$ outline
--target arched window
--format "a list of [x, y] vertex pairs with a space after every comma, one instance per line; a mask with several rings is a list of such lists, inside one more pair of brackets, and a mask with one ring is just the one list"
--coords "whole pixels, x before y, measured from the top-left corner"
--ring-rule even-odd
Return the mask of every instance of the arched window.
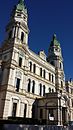
[[45, 94], [45, 85], [43, 85], [43, 97]]
[[54, 82], [54, 77], [52, 73], [52, 82]]
[[30, 92], [31, 82], [30, 78], [29, 80], [28, 78], [28, 86], [27, 91]]
[[40, 76], [42, 76], [42, 68], [40, 68]]
[[21, 40], [23, 43], [24, 39], [24, 34], [25, 33], [21, 32]]
[[41, 97], [42, 95], [42, 84], [40, 84], [40, 93], [39, 93]]
[[63, 82], [61, 80], [61, 88], [63, 88]]
[[33, 73], [36, 73], [36, 66], [37, 65], [33, 64]]
[[23, 58], [19, 57], [19, 65], [21, 68], [22, 64], [22, 59]]
[[30, 62], [30, 71], [32, 71], [32, 62]]
[[49, 73], [49, 81], [51, 81], [51, 73]]
[[16, 91], [19, 92], [20, 84], [20, 79], [18, 77], [16, 80]]
[[35, 91], [35, 81], [33, 81], [32, 84], [32, 93], [36, 92]]
[[61, 61], [60, 63], [60, 70], [62, 68]]
[[52, 89], [52, 94], [54, 91], [54, 89]]
[[43, 72], [43, 76], [45, 80], [45, 78], [46, 73], [44, 69]]
[[51, 93], [51, 88], [49, 88], [49, 93]]

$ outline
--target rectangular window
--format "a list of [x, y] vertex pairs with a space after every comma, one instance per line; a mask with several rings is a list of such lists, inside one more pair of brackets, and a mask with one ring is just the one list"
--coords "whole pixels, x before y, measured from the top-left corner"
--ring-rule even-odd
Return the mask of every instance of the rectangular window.
[[49, 73], [49, 81], [51, 81], [51, 73]]
[[45, 75], [46, 71], [44, 69], [43, 74], [44, 79], [45, 79]]
[[40, 118], [43, 118], [43, 109], [40, 109]]
[[42, 68], [40, 68], [40, 76], [42, 76]]
[[32, 62], [30, 62], [30, 71], [32, 71]]
[[52, 108], [49, 109], [49, 119], [52, 119], [50, 117], [54, 117], [54, 112]]
[[25, 33], [21, 32], [21, 40], [23, 43], [24, 39], [24, 34]]
[[34, 63], [33, 68], [33, 73], [36, 73], [36, 65]]
[[27, 104], [25, 104], [24, 113], [24, 118], [26, 118], [27, 106]]
[[35, 89], [35, 81], [33, 81], [32, 88], [32, 93], [34, 93]]
[[18, 78], [17, 77], [16, 86], [16, 91], [19, 92], [20, 83], [20, 79]]
[[52, 73], [52, 82], [54, 82], [54, 77]]
[[16, 117], [16, 113], [17, 107], [17, 103], [13, 103], [13, 108], [12, 113], [12, 117]]
[[22, 64], [22, 59], [23, 58], [19, 57], [19, 65], [21, 68]]
[[43, 96], [45, 96], [45, 85], [43, 85]]
[[42, 96], [42, 84], [40, 84], [40, 96]]

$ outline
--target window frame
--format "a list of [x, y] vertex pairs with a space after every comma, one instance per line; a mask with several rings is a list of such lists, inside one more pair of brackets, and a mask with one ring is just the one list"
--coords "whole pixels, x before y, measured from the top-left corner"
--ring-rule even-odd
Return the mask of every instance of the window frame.
[[21, 79], [20, 78], [16, 78], [16, 91], [19, 92], [20, 86], [20, 81]]
[[22, 57], [19, 57], [19, 67], [22, 67]]
[[21, 41], [24, 42], [24, 32], [21, 32]]

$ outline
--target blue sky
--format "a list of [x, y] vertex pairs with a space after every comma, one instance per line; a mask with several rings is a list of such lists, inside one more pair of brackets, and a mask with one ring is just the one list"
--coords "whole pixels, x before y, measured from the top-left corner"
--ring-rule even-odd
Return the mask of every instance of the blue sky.
[[[64, 66], [65, 74], [67, 79], [69, 78], [73, 78], [73, 0], [25, 0], [28, 11], [28, 24], [30, 32], [29, 35], [29, 46], [34, 52], [38, 53], [38, 51], [43, 50], [45, 51], [46, 55], [48, 55], [48, 48], [53, 34], [56, 33], [57, 37], [60, 42], [62, 50], [64, 61]], [[17, 4], [18, 0], [2, 0], [0, 4], [0, 44], [1, 44], [5, 36], [5, 27], [9, 21], [9, 19], [11, 11], [12, 10], [14, 5]]]

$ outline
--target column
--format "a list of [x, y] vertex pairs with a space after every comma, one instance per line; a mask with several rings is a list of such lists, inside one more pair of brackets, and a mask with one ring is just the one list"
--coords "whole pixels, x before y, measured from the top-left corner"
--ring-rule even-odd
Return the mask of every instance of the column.
[[33, 83], [31, 80], [30, 87], [30, 93], [32, 93], [32, 89]]
[[28, 113], [30, 119], [32, 116], [32, 107], [30, 103], [29, 105], [28, 108], [29, 106]]

